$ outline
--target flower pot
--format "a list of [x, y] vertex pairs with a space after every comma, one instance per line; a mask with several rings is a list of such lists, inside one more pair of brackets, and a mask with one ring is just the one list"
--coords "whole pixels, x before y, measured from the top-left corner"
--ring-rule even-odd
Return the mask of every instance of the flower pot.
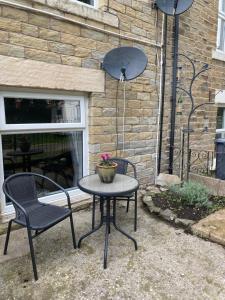
[[97, 173], [99, 176], [100, 180], [104, 183], [109, 183], [113, 182], [114, 178], [116, 174], [117, 165], [116, 163], [112, 163], [114, 164], [110, 166], [106, 165], [97, 165], [96, 168]]

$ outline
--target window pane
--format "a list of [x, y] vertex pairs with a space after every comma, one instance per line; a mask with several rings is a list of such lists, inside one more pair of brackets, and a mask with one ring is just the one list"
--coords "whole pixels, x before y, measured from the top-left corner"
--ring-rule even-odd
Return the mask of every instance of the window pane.
[[94, 5], [94, 0], [77, 0], [80, 2], [85, 3], [90, 5]]
[[220, 108], [219, 106], [217, 113], [217, 127], [215, 128], [219, 129], [223, 129], [223, 114], [224, 108]]
[[225, 13], [225, 0], [221, 0], [222, 1], [221, 10], [221, 11]]
[[224, 51], [225, 49], [224, 50], [225, 34], [225, 21], [221, 19], [220, 18], [218, 25], [218, 31], [219, 29], [218, 34], [219, 32], [218, 39], [219, 39], [218, 42], [218, 48], [219, 50]]
[[52, 123], [79, 123], [81, 120], [80, 105], [80, 101], [72, 100], [54, 100], [36, 99], [14, 98], [4, 98], [6, 124], [13, 124]]
[[[83, 157], [83, 137], [82, 130], [78, 132], [38, 133], [28, 134], [4, 135], [2, 137], [3, 156], [4, 176], [6, 178], [10, 175], [20, 172], [29, 171], [41, 174], [51, 178], [66, 189], [77, 187], [77, 180], [82, 177], [83, 163], [82, 165]], [[40, 180], [38, 186], [39, 192], [42, 196], [55, 191], [53, 186], [50, 187]]]

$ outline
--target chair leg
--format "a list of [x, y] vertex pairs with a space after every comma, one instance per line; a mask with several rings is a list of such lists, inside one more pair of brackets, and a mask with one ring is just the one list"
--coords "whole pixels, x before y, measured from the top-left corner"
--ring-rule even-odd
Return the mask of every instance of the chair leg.
[[37, 271], [35, 259], [34, 250], [32, 238], [31, 230], [27, 228], [28, 237], [30, 249], [31, 258], [32, 262], [33, 271], [35, 280], [38, 280], [38, 276]]
[[92, 215], [92, 231], [94, 229], [95, 225], [95, 203], [96, 205], [95, 200], [95, 195], [93, 195], [93, 200]]
[[70, 219], [71, 227], [72, 237], [74, 249], [76, 249], [76, 241], [74, 227], [72, 214], [71, 212]]
[[5, 243], [4, 250], [3, 254], [6, 255], [7, 253], [8, 244], [10, 235], [12, 221], [11, 219], [8, 224], [8, 226], [6, 238]]
[[134, 231], [137, 231], [137, 190], [135, 193], [135, 207], [134, 211], [135, 215], [134, 224]]
[[130, 211], [129, 210], [130, 198], [128, 198], [127, 203], [127, 207], [126, 212]]

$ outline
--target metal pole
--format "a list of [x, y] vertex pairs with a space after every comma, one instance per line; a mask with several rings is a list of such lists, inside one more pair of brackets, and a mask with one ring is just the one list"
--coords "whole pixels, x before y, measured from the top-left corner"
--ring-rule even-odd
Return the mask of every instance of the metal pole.
[[163, 53], [162, 80], [161, 102], [160, 113], [160, 134], [159, 139], [158, 158], [158, 171], [157, 169], [158, 174], [160, 173], [161, 169], [161, 163], [162, 149], [162, 145], [163, 127], [164, 110], [165, 94], [165, 87], [166, 73], [166, 69], [167, 51], [167, 26], [168, 22], [167, 19], [167, 15], [165, 15], [164, 28], [163, 43], [164, 47], [163, 49]]
[[176, 111], [176, 101], [177, 81], [177, 76], [178, 56], [179, 36], [179, 15], [175, 15], [174, 20], [174, 34], [173, 55], [173, 71], [172, 92], [172, 103], [171, 107], [170, 130], [170, 136], [169, 157], [169, 174], [173, 174], [173, 169], [174, 149], [174, 143], [175, 131]]

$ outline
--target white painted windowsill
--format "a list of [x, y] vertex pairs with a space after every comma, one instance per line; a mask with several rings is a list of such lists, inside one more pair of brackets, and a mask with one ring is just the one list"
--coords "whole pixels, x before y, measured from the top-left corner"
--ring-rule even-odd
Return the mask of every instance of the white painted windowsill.
[[216, 50], [213, 50], [212, 53], [212, 58], [217, 60], [224, 61], [225, 63], [225, 52], [220, 51]]

